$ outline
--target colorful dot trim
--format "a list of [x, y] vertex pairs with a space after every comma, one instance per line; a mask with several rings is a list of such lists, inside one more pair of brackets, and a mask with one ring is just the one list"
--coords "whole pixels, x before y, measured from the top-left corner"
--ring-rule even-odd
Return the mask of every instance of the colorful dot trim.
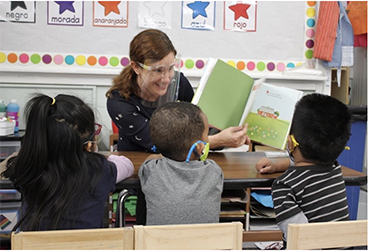
[[[37, 65], [42, 66], [47, 65], [62, 66], [85, 67], [109, 67], [111, 68], [126, 67], [130, 64], [130, 59], [126, 56], [122, 57], [112, 56], [97, 56], [91, 55], [87, 56], [83, 55], [65, 55], [57, 54], [53, 55], [50, 53], [45, 54], [41, 53], [36, 53], [30, 54], [23, 52], [19, 53], [15, 52], [0, 52], [0, 64], [10, 63], [12, 65], [20, 64], [25, 65]], [[277, 62], [257, 61], [235, 60], [228, 60], [227, 63], [242, 71], [257, 71], [262, 72], [266, 71], [271, 72], [282, 72], [287, 68], [292, 68], [302, 64], [302, 62]], [[313, 54], [316, 20], [317, 6], [316, 1], [306, 1], [305, 22], [305, 44], [304, 59], [313, 59]], [[181, 59], [181, 68], [191, 70], [201, 70], [205, 68], [206, 60], [202, 59]]]
[[[47, 66], [45, 65], [79, 67], [99, 67], [114, 68], [125, 67], [130, 64], [130, 59], [126, 56], [121, 57], [115, 56], [94, 56], [76, 55], [76, 56], [69, 54], [68, 55], [45, 53], [47, 54], [37, 53], [30, 54], [23, 52], [19, 53], [15, 52], [0, 52], [0, 64], [8, 63], [13, 64], [32, 65]], [[279, 62], [235, 60], [224, 60], [230, 65], [242, 71], [277, 72], [282, 72], [287, 68], [292, 68], [303, 63], [301, 62]], [[181, 68], [189, 70], [202, 70], [205, 68], [207, 59], [181, 59]], [[312, 48], [314, 44], [314, 40], [309, 40], [305, 43], [308, 48]], [[304, 53], [313, 55], [313, 50], [308, 50]]]
[[306, 39], [305, 43], [305, 47], [304, 58], [308, 59], [312, 59], [313, 57], [314, 40], [315, 32], [315, 28], [316, 22], [315, 20], [317, 11], [316, 10], [317, 6], [316, 1], [307, 1], [306, 3], [306, 7], [305, 28], [305, 39]]

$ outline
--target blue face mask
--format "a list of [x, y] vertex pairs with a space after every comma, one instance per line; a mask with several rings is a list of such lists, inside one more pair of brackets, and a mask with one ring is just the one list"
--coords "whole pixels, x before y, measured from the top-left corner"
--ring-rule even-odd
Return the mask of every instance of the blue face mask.
[[[198, 141], [192, 145], [187, 156], [186, 162], [189, 162], [191, 156], [193, 152], [198, 156], [201, 161], [205, 161], [207, 158], [209, 151], [209, 143], [200, 140]], [[205, 147], [201, 155], [198, 154], [195, 150], [196, 146], [200, 143], [202, 143], [206, 146]]]

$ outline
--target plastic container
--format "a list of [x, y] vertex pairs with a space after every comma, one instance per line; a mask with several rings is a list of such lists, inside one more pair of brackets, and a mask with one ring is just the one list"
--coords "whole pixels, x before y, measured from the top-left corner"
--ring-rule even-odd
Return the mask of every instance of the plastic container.
[[6, 116], [6, 106], [3, 101], [4, 100], [0, 100], [0, 118], [2, 118]]
[[7, 106], [7, 117], [15, 122], [14, 132], [18, 132], [19, 130], [19, 122], [18, 120], [20, 107], [19, 106], [16, 99], [11, 99], [10, 103]]
[[[2, 136], [14, 134], [15, 122], [16, 121], [9, 121], [5, 118], [1, 118], [3, 119], [0, 119], [0, 136]], [[0, 145], [1, 146], [1, 143]], [[1, 147], [0, 148], [1, 150]]]

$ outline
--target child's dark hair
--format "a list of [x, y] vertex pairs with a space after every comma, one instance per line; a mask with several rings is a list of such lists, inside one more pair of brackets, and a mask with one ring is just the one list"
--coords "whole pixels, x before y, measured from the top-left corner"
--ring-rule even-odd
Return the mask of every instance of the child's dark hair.
[[301, 97], [297, 104], [296, 103], [290, 134], [294, 136], [299, 145], [298, 146], [302, 155], [305, 159], [318, 164], [332, 164], [338, 157], [344, 149], [350, 136], [350, 125], [351, 116], [346, 105], [331, 96], [315, 93]]
[[[94, 124], [95, 118], [93, 110], [81, 100], [74, 96], [60, 94], [54, 98], [41, 94], [35, 94], [33, 98], [27, 102], [24, 113], [26, 122], [26, 130], [18, 156], [8, 162], [7, 170], [1, 174], [13, 181], [16, 188], [21, 191], [23, 202], [26, 206], [21, 218], [15, 228], [20, 227], [21, 230], [31, 230], [60, 229], [61, 225], [65, 226], [65, 219], [77, 220], [75, 216], [79, 207], [84, 201], [85, 194], [92, 191], [100, 179], [103, 156], [85, 151], [84, 143], [94, 132]], [[74, 226], [66, 226], [72, 228]]]
[[163, 156], [179, 161], [184, 161], [192, 144], [201, 139], [205, 126], [203, 119], [203, 114], [200, 108], [197, 106], [188, 102], [169, 102], [156, 109], [151, 118], [150, 123], [150, 136], [153, 143], [156, 146]]

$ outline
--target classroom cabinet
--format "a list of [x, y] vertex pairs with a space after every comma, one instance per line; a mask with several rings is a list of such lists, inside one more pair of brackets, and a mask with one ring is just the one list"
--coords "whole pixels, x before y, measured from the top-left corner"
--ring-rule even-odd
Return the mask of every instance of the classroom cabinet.
[[350, 102], [349, 95], [350, 95], [349, 74], [349, 67], [342, 67], [341, 70], [340, 83], [340, 87], [338, 84], [338, 80], [337, 69], [332, 67], [331, 72], [331, 96], [339, 100], [345, 104], [349, 104]]

